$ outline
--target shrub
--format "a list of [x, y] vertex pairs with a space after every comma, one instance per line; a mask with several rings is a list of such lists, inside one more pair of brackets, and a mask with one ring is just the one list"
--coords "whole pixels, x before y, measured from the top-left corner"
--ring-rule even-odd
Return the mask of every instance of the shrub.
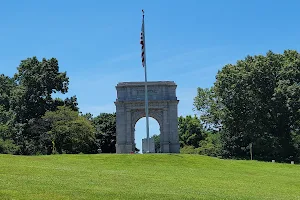
[[180, 149], [180, 153], [185, 154], [198, 154], [197, 150], [192, 146], [185, 146]]
[[216, 157], [220, 155], [221, 155], [221, 151], [222, 147], [221, 143], [220, 134], [218, 133], [208, 133], [206, 138], [205, 139], [200, 141], [199, 145], [200, 147], [196, 149], [197, 152], [202, 155], [212, 156]]
[[18, 146], [14, 144], [12, 140], [6, 140], [0, 139], [0, 153], [5, 154], [15, 154], [19, 149], [19, 147]]

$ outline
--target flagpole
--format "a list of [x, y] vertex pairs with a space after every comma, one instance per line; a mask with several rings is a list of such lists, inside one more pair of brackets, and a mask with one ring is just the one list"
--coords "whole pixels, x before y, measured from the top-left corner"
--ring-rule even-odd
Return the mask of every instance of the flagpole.
[[146, 56], [145, 39], [145, 34], [144, 17], [144, 10], [142, 10], [143, 14], [143, 22], [142, 24], [144, 45], [144, 64], [145, 80], [145, 106], [146, 122], [146, 126], [147, 140], [147, 144], [149, 154], [150, 152], [150, 147], [149, 130], [149, 119], [148, 102], [148, 96], [147, 85], [148, 85], [147, 81], [147, 77], [146, 60]]

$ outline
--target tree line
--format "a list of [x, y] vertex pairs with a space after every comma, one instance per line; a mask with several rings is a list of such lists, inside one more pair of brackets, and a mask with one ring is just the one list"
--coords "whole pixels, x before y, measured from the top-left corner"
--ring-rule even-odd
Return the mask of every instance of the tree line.
[[[182, 153], [194, 153], [225, 158], [242, 159], [250, 159], [250, 150], [255, 160], [276, 160], [281, 162], [300, 161], [300, 56], [297, 51], [287, 50], [282, 54], [276, 54], [270, 51], [265, 55], [248, 56], [243, 60], [239, 60], [234, 64], [225, 65], [217, 74], [215, 82], [211, 88], [197, 88], [197, 94], [194, 99], [194, 107], [195, 115], [182, 116], [178, 117], [178, 128], [180, 144]], [[116, 117], [115, 113], [102, 113], [94, 118], [90, 113], [82, 114], [79, 109], [76, 96], [63, 99], [51, 97], [56, 93], [67, 94], [69, 82], [66, 72], [59, 72], [58, 62], [55, 58], [39, 60], [35, 57], [22, 60], [13, 78], [0, 74], [0, 153], [6, 153], [26, 155], [65, 153], [115, 153]], [[155, 135], [156, 151], [159, 152], [159, 135]]]

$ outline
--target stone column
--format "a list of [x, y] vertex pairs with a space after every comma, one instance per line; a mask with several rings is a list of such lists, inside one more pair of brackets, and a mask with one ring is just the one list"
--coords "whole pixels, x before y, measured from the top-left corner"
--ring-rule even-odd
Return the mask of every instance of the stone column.
[[161, 137], [160, 135], [161, 139], [160, 138], [161, 146], [161, 152], [164, 153], [169, 153], [169, 125], [168, 110], [169, 109], [165, 108], [163, 110], [163, 120], [162, 125], [163, 123], [162, 127], [163, 125], [161, 132]]
[[169, 107], [169, 111], [170, 129], [170, 153], [180, 153], [179, 137], [178, 134], [178, 108], [177, 110], [178, 105], [178, 101], [176, 101], [171, 103], [170, 103]]
[[117, 102], [116, 103], [116, 141], [116, 153], [125, 153], [126, 151], [126, 123], [125, 108], [123, 103]]
[[135, 153], [135, 124], [131, 124], [131, 137], [132, 145], [132, 149]]
[[132, 131], [131, 127], [132, 129], [131, 114], [131, 110], [128, 108], [126, 111], [126, 153], [129, 153], [133, 151], [133, 144], [134, 146], [132, 139]]

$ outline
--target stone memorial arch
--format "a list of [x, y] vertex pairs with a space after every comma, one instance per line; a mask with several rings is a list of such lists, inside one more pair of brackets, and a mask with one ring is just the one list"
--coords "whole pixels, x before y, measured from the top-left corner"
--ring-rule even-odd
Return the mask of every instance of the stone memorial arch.
[[[148, 95], [149, 117], [156, 119], [160, 127], [160, 152], [165, 153], [179, 153], [180, 150], [178, 132], [178, 101], [176, 95], [176, 89], [177, 85], [172, 81], [158, 81], [154, 82], [148, 82]], [[116, 85], [117, 94], [117, 98], [115, 102], [116, 108], [116, 153], [127, 153], [134, 152], [135, 148], [135, 126], [138, 120], [145, 117], [145, 82], [123, 82]], [[146, 127], [145, 129], [145, 138], [146, 136]]]

